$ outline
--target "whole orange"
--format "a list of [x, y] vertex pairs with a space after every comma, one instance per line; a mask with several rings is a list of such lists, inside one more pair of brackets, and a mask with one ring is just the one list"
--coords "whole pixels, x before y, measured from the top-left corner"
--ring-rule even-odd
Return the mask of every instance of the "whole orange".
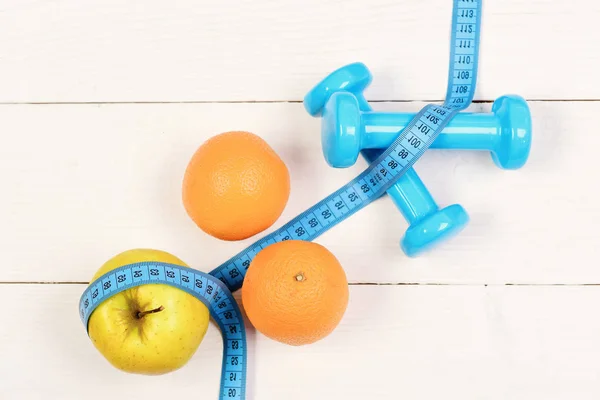
[[200, 229], [217, 238], [230, 241], [248, 238], [268, 228], [279, 218], [287, 203], [290, 193], [290, 181], [289, 172], [283, 161], [263, 139], [253, 133], [240, 131], [221, 133], [209, 139], [200, 146], [192, 157], [185, 171], [182, 194], [184, 206], [188, 214]]
[[307, 241], [289, 240], [270, 245], [256, 255], [249, 267], [242, 288], [242, 302], [249, 320], [259, 332], [274, 340], [295, 346], [313, 343], [329, 335], [341, 321], [347, 307], [349, 295], [346, 275], [338, 260], [331, 252], [321, 245]]

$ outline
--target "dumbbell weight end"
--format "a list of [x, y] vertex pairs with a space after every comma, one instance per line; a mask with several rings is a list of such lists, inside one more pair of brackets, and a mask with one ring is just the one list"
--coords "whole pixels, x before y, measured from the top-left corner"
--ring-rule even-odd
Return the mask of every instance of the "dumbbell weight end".
[[[432, 248], [462, 231], [469, 222], [469, 216], [463, 207], [457, 204], [451, 205], [440, 210], [428, 190], [421, 189], [425, 186], [412, 167], [402, 177], [404, 185], [395, 185], [388, 189], [387, 193], [409, 223], [409, 227], [400, 241], [401, 248], [407, 256], [414, 257]], [[378, 149], [366, 149], [361, 152], [366, 160], [371, 164], [383, 151]]]

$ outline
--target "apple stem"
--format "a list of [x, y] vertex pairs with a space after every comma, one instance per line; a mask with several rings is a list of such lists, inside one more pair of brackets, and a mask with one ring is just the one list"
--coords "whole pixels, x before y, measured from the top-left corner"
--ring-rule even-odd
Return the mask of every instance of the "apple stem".
[[164, 310], [164, 307], [162, 306], [159, 307], [152, 310], [139, 312], [137, 314], [137, 318], [140, 319], [144, 317], [145, 315], [159, 312]]

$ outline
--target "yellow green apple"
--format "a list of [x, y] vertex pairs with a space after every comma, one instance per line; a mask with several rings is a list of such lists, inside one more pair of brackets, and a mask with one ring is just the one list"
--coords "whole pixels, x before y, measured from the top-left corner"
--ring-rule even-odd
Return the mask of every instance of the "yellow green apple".
[[[164, 374], [178, 369], [187, 363], [193, 355], [202, 341], [207, 330], [210, 318], [209, 312], [206, 306], [193, 296], [175, 287], [163, 284], [146, 284], [120, 292], [107, 299], [95, 309], [89, 320], [88, 331], [93, 344], [106, 359], [115, 367], [126, 372], [151, 375]], [[148, 249], [133, 249], [118, 254], [105, 263], [96, 273], [92, 281], [110, 271], [125, 265], [140, 262], [165, 262], [189, 268], [185, 263], [173, 255], [163, 251]]]

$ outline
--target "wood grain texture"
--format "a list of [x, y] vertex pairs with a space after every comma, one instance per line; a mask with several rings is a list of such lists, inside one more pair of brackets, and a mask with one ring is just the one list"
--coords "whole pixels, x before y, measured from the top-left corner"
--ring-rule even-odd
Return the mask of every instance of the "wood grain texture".
[[[538, 399], [597, 399], [600, 395], [597, 361], [600, 356], [600, 320], [591, 312], [600, 299], [600, 287], [551, 287], [351, 286], [349, 307], [341, 324], [333, 334], [317, 344], [298, 348], [282, 345], [250, 331], [249, 398], [258, 400], [353, 399], [391, 398], [424, 399], [443, 398], [473, 400]], [[3, 400], [21, 399], [104, 400], [187, 398], [216, 399], [218, 391], [222, 346], [218, 329], [212, 324], [204, 342], [190, 362], [180, 370], [164, 376], [152, 377], [125, 374], [110, 366], [91, 344], [78, 317], [77, 304], [84, 285], [0, 285], [0, 302], [4, 308], [0, 333], [0, 378]]]
[[[0, 130], [7, 139], [0, 148], [0, 181], [4, 182], [0, 204], [0, 247], [4, 267], [0, 268], [0, 281], [88, 281], [102, 263], [120, 251], [137, 247], [159, 248], [173, 253], [200, 270], [209, 271], [264, 235], [237, 242], [220, 241], [201, 232], [187, 216], [181, 203], [181, 180], [189, 158], [204, 140], [222, 131], [244, 128], [264, 137], [287, 163], [292, 181], [291, 197], [282, 217], [268, 231], [272, 231], [355, 177], [366, 165], [362, 160], [350, 169], [328, 168], [321, 153], [319, 120], [308, 116], [300, 104], [174, 104], [162, 105], [0, 105]], [[535, 134], [529, 163], [522, 170], [506, 171], [495, 168], [488, 153], [430, 150], [416, 165], [416, 169], [441, 206], [460, 202], [470, 214], [471, 222], [460, 235], [415, 260], [405, 257], [398, 244], [408, 225], [387, 197], [377, 201], [315, 240], [330, 249], [346, 268], [350, 282], [500, 283], [600, 283], [600, 270], [595, 263], [600, 213], [596, 203], [598, 173], [596, 152], [600, 142], [599, 135], [587, 134], [600, 110], [600, 103], [531, 102]], [[423, 103], [392, 104], [376, 104], [377, 109], [419, 110]], [[490, 104], [477, 104], [472, 110], [489, 111]]]
[[[219, 330], [212, 324], [202, 346], [187, 366], [167, 376], [149, 377], [125, 374], [110, 366], [92, 346], [79, 319], [77, 305], [85, 285], [64, 282], [87, 282], [102, 263], [118, 252], [139, 246], [169, 250], [199, 270], [209, 271], [353, 178], [366, 167], [362, 160], [350, 169], [331, 169], [322, 158], [319, 120], [309, 117], [298, 102], [325, 74], [349, 62], [364, 61], [375, 77], [366, 95], [377, 110], [418, 111], [428, 100], [441, 100], [445, 94], [451, 5], [449, 0], [408, 1], [392, 0], [179, 0], [173, 3], [159, 0], [0, 0], [0, 288], [0, 399], [88, 400], [217, 398], [222, 348]], [[600, 101], [561, 101], [600, 100], [599, 3], [588, 0], [484, 1], [481, 55], [476, 100], [492, 100], [505, 93], [518, 93], [531, 101], [535, 135], [529, 163], [520, 171], [500, 171], [485, 153], [430, 150], [415, 167], [440, 206], [462, 203], [472, 220], [462, 234], [420, 258], [409, 259], [400, 251], [399, 240], [408, 226], [388, 197], [380, 199], [316, 240], [338, 256], [351, 282], [349, 310], [333, 335], [311, 346], [293, 348], [268, 340], [248, 326], [250, 358], [248, 400], [410, 399], [513, 400], [595, 400], [599, 398], [600, 319], [593, 312], [600, 299], [600, 272], [595, 251], [600, 243], [600, 212], [597, 201], [599, 135], [594, 134]], [[190, 156], [203, 141], [219, 132], [239, 129], [253, 131], [266, 139], [290, 167], [292, 195], [281, 219], [265, 233], [241, 242], [223, 242], [206, 235], [191, 222], [181, 204], [181, 178]], [[471, 111], [489, 111], [490, 103], [472, 105]], [[30, 284], [2, 282], [63, 282], [59, 284]]]
[[[157, 0], [87, 0], [26, 1], [3, 0], [0, 5], [0, 102], [107, 102], [248, 101], [300, 100], [311, 87], [327, 73], [349, 62], [364, 61], [376, 78], [366, 98], [382, 100], [440, 100], [445, 95], [451, 4], [449, 0], [419, 1], [375, 0], [321, 0], [259, 1], [237, 0], [210, 1], [180, 0], [174, 3]], [[600, 99], [597, 22], [600, 18], [600, 3], [586, 0], [563, 1], [545, 0], [532, 1], [507, 0], [484, 2], [480, 74], [476, 98], [489, 100], [504, 92], [516, 92], [530, 99]]]

